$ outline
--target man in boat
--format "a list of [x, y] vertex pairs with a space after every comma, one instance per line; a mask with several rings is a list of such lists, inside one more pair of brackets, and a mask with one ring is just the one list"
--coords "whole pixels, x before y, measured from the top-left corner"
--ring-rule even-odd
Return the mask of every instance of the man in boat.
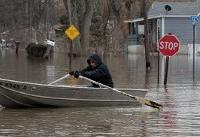
[[[79, 71], [73, 71], [69, 72], [69, 74], [75, 76], [73, 77], [78, 78], [80, 74], [81, 75], [88, 78], [100, 83], [101, 83], [110, 87], [113, 87], [113, 83], [111, 73], [110, 73], [108, 68], [104, 63], [103, 64], [101, 59], [97, 54], [93, 54], [89, 56], [87, 60], [88, 66], [85, 68]], [[99, 87], [99, 85], [92, 83], [92, 87]]]

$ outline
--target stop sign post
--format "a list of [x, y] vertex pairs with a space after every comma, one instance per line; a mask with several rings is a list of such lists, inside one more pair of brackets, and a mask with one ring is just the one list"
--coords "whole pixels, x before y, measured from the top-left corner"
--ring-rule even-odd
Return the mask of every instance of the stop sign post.
[[168, 68], [169, 61], [169, 57], [174, 55], [179, 51], [180, 47], [180, 43], [177, 37], [176, 36], [169, 33], [170, 34], [167, 34], [161, 38], [160, 39], [158, 43], [158, 49], [162, 55], [166, 56], [165, 72], [164, 79], [164, 84], [165, 86], [167, 82]]

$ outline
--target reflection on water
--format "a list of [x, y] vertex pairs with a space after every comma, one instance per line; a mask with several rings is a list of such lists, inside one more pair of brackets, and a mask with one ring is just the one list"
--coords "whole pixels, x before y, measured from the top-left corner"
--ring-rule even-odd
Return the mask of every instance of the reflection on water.
[[[0, 109], [0, 137], [13, 136], [28, 136], [32, 137], [39, 136], [76, 137], [156, 137], [167, 137], [200, 136], [200, 124], [199, 101], [200, 96], [199, 71], [199, 56], [196, 57], [195, 81], [193, 81], [192, 74], [192, 58], [189, 56], [177, 56], [170, 58], [168, 81], [168, 85], [165, 89], [163, 85], [164, 67], [164, 59], [160, 59], [159, 82], [158, 77], [157, 57], [153, 56], [151, 58], [152, 69], [147, 73], [145, 69], [144, 57], [140, 55], [121, 55], [117, 56], [109, 56], [103, 57], [103, 61], [107, 64], [111, 71], [115, 83], [115, 87], [148, 88], [149, 91], [146, 97], [160, 103], [164, 106], [163, 110], [159, 112], [146, 106], [135, 108], [108, 107], [90, 108], [65, 108], [55, 109], [45, 108], [23, 109]], [[27, 58], [26, 53], [22, 51], [20, 51], [17, 57], [14, 50], [0, 50], [0, 72], [1, 78], [5, 78], [24, 81], [42, 83], [49, 83], [65, 75], [69, 70], [69, 61], [67, 56], [60, 53], [55, 55], [49, 60], [42, 60]], [[74, 70], [82, 68], [87, 65], [85, 61], [86, 57], [72, 59], [72, 69]], [[87, 82], [81, 80], [77, 81], [73, 81], [72, 79], [62, 81], [57, 84], [87, 84]]]
[[[148, 133], [148, 126], [146, 122], [149, 118], [154, 118], [158, 117], [158, 112], [145, 112], [139, 108], [134, 109], [132, 108], [67, 108], [69, 109], [27, 109], [23, 110], [7, 109], [1, 111], [0, 116], [1, 120], [0, 133], [3, 136], [9, 135], [12, 136], [67, 136], [71, 137], [76, 136], [81, 136], [79, 137], [85, 136], [89, 137], [96, 136], [125, 136], [129, 135], [130, 136], [145, 136], [150, 133]], [[15, 117], [15, 120], [10, 119]]]

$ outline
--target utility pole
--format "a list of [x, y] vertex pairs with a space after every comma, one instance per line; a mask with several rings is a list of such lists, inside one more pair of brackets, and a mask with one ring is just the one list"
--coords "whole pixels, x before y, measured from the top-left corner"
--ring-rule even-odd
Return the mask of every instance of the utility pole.
[[193, 32], [193, 81], [195, 81], [195, 55], [196, 51], [195, 53], [196, 49], [195, 51], [195, 45], [196, 41], [195, 43], [196, 39], [196, 35], [195, 37], [196, 33], [196, 23], [198, 22], [199, 18], [199, 14], [195, 16], [191, 16], [192, 23], [193, 27], [192, 26], [193, 30], [192, 28]]

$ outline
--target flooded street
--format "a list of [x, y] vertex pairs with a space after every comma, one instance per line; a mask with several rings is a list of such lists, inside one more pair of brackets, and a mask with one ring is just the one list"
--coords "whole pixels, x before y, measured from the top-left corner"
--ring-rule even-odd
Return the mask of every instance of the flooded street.
[[[200, 89], [200, 56], [196, 56], [196, 60], [195, 73], [193, 73], [192, 55], [181, 55], [170, 58], [168, 78], [168, 84], [165, 89], [163, 84], [164, 76], [164, 63], [163, 59], [160, 59], [159, 75], [158, 72], [157, 56], [151, 56], [151, 65], [152, 69], [147, 73], [145, 69], [144, 56], [138, 55], [111, 55], [102, 58], [103, 62], [108, 65], [112, 75], [115, 87], [134, 88], [146, 88], [150, 90], [145, 97], [163, 105], [163, 110], [159, 112], [151, 108], [146, 106], [134, 108], [135, 107], [93, 107], [71, 108], [41, 108], [19, 109], [1, 109], [0, 114], [0, 137], [42, 137], [46, 136], [67, 137], [189, 137], [200, 137], [200, 118], [199, 107]], [[24, 51], [20, 51], [18, 56], [15, 55], [15, 49], [2, 49], [0, 52], [0, 78], [39, 83], [49, 83], [65, 75], [70, 69], [77, 70], [86, 66], [86, 57], [78, 57], [73, 59], [70, 67], [68, 56], [61, 53], [54, 54], [49, 60], [28, 58]], [[63, 80], [57, 84], [68, 84], [68, 80]], [[83, 81], [79, 81], [75, 84], [87, 84]]]

